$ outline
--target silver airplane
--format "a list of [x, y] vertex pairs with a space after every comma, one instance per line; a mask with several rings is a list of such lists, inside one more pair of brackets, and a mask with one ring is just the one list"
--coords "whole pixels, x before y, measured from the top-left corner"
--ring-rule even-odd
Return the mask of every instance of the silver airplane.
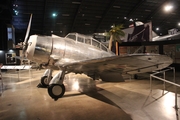
[[[55, 100], [62, 97], [65, 92], [65, 87], [63, 83], [65, 75], [71, 72], [76, 73], [83, 73], [95, 79], [100, 76], [104, 72], [108, 72], [117, 73], [124, 74], [122, 73], [133, 74], [147, 72], [163, 69], [173, 63], [171, 58], [165, 55], [155, 54], [144, 53], [136, 54], [130, 54], [122, 56], [117, 56], [113, 53], [104, 45], [91, 37], [83, 35], [76, 33], [71, 33], [64, 37], [55, 36], [55, 35], [51, 36], [47, 36], [31, 35], [28, 40], [27, 40], [30, 29], [31, 20], [33, 15], [31, 15], [25, 39], [24, 44], [23, 50], [25, 55], [29, 60], [34, 61], [40, 64], [47, 69], [41, 77], [40, 84], [48, 89], [48, 94]], [[57, 69], [60, 71], [56, 75], [52, 77], [52, 70]]]
[[157, 36], [153, 37], [152, 41], [162, 41], [171, 40], [175, 40], [180, 39], [180, 32], [177, 32], [177, 31], [173, 33], [167, 35], [161, 36], [155, 35]]

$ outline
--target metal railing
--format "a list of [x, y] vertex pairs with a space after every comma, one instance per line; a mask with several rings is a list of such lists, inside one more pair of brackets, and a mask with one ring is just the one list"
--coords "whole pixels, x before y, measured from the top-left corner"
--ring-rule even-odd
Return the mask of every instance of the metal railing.
[[[152, 93], [152, 78], [155, 78], [164, 82], [163, 85], [163, 87], [164, 91], [166, 87], [165, 83], [168, 83], [175, 86], [175, 109], [177, 110], [178, 109], [177, 100], [177, 87], [180, 87], [180, 84], [177, 84], [175, 78], [175, 68], [173, 67], [168, 67], [167, 69], [153, 73], [154, 74], [150, 74], [150, 90]], [[173, 82], [166, 80], [165, 76], [166, 78], [166, 72], [171, 70], [172, 70], [173, 70]], [[163, 73], [163, 78], [156, 76], [154, 76], [160, 73]]]

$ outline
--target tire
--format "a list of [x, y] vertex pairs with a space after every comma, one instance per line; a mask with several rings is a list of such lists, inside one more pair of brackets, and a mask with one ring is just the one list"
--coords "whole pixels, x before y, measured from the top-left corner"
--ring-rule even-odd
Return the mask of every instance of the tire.
[[[41, 79], [41, 83], [43, 87], [48, 87], [49, 85], [47, 77], [49, 76], [43, 76]], [[51, 78], [52, 80], [52, 75]]]
[[50, 95], [53, 99], [57, 100], [57, 99], [62, 97], [63, 96], [65, 92], [65, 88], [64, 84], [61, 85], [57, 84], [53, 84], [48, 87], [48, 91], [49, 97]]

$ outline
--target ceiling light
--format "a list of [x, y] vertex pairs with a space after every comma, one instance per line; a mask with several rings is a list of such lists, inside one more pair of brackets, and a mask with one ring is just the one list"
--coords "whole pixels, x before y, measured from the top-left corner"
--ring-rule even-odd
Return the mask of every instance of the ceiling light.
[[10, 52], [14, 52], [11, 48], [9, 51]]
[[71, 15], [67, 14], [62, 14], [62, 16], [66, 16], [66, 17]]
[[120, 8], [120, 6], [113, 6], [113, 8]]
[[124, 17], [124, 19], [127, 19], [127, 17]]
[[160, 29], [157, 27], [156, 30], [157, 31]]
[[81, 2], [72, 2], [72, 4], [81, 4]]
[[101, 18], [101, 16], [94, 16], [97, 18]]
[[151, 12], [151, 10], [147, 9], [144, 11]]
[[129, 21], [133, 21], [133, 19], [129, 19]]
[[52, 16], [55, 17], [58, 15], [56, 13], [52, 13]]
[[180, 26], [180, 22], [179, 21], [178, 26]]
[[171, 11], [173, 7], [173, 6], [169, 4], [165, 6], [164, 5], [164, 10], [167, 12]]
[[17, 10], [13, 9], [14, 10], [14, 14], [17, 15], [18, 15], [19, 12]]

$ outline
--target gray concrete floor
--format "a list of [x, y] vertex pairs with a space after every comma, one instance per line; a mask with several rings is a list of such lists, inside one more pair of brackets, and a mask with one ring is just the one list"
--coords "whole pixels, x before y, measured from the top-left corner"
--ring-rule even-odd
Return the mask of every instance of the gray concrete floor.
[[[38, 88], [36, 87], [44, 70], [38, 71], [32, 69], [30, 73], [27, 69], [19, 72], [11, 70], [13, 71], [3, 72], [3, 78], [0, 82], [0, 120], [179, 120], [179, 109], [175, 111], [175, 101], [174, 88], [172, 85], [166, 84], [166, 90], [163, 90], [163, 86], [162, 82], [157, 80], [153, 80], [153, 89], [151, 93], [150, 89], [149, 74], [141, 74], [138, 80], [131, 79], [131, 81], [128, 76], [124, 76], [125, 82], [105, 82], [98, 80], [94, 81], [85, 75], [76, 75], [72, 73], [66, 75], [64, 83], [66, 87], [66, 92], [64, 96], [56, 101], [50, 98], [45, 88]], [[168, 72], [166, 79], [167, 78], [172, 80], [172, 72]], [[176, 80], [179, 82], [180, 75], [177, 71], [176, 76]], [[180, 100], [178, 95], [177, 105], [179, 106]], [[56, 70], [53, 74], [57, 73]], [[179, 88], [178, 93], [180, 93]]]

